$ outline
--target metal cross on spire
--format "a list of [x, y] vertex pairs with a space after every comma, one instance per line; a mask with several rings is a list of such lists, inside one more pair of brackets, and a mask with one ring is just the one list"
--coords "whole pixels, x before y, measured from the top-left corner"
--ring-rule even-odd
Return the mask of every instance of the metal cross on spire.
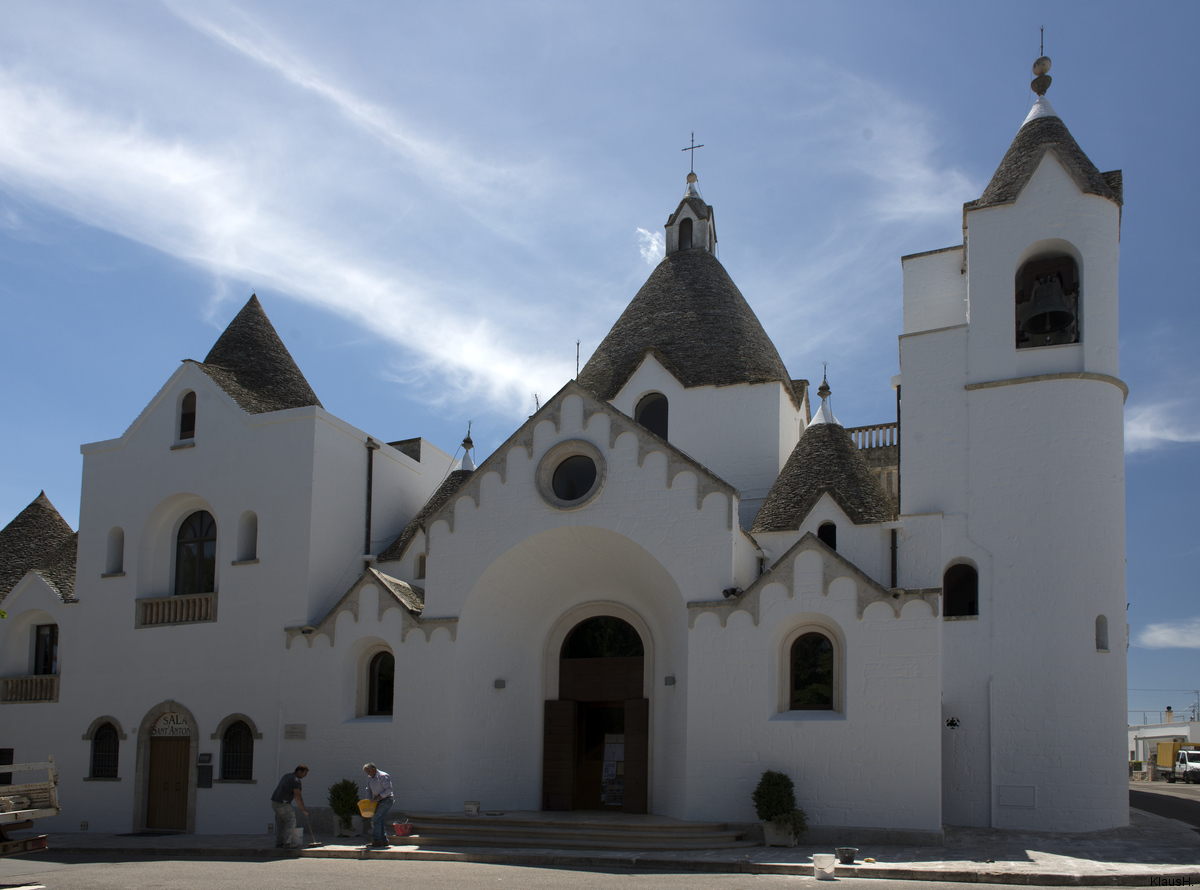
[[680, 150], [685, 151], [692, 152], [691, 159], [690, 172], [694, 173], [694, 151], [699, 148], [705, 146], [702, 144], [697, 146], [694, 141], [694, 131], [691, 135], [691, 145]]

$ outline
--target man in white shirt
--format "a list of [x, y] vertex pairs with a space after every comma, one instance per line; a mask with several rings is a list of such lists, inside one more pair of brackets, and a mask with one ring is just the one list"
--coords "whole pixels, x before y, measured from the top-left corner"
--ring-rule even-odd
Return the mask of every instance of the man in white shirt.
[[366, 791], [366, 796], [377, 804], [371, 822], [371, 847], [390, 847], [385, 835], [385, 819], [394, 802], [393, 790], [390, 775], [378, 769], [374, 763], [368, 763], [363, 766], [364, 773], [368, 776]]

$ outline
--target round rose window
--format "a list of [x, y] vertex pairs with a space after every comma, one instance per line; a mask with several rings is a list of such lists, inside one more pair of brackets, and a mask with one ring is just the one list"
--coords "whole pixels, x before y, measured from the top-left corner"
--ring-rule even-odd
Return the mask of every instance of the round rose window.
[[584, 497], [590, 492], [595, 483], [597, 475], [596, 464], [590, 456], [575, 454], [564, 459], [554, 470], [552, 478], [552, 489], [556, 497], [563, 501], [574, 501]]

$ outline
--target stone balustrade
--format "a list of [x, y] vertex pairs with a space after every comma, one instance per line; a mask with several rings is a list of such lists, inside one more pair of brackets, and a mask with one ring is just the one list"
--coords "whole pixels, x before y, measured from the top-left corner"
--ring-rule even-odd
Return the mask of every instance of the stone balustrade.
[[212, 593], [145, 598], [136, 600], [136, 615], [135, 626], [139, 628], [213, 622], [217, 621], [217, 593]]
[[41, 675], [21, 676], [0, 678], [0, 702], [8, 703], [58, 702], [59, 697], [59, 676], [52, 674]]
[[898, 444], [898, 422], [877, 424], [846, 429], [855, 445], [861, 450], [872, 448], [892, 446]]

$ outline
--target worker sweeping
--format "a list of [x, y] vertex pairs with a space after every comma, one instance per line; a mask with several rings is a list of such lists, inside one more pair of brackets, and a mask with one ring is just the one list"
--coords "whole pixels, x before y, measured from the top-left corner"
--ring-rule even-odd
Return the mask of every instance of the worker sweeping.
[[302, 780], [309, 772], [308, 766], [302, 764], [296, 767], [294, 771], [283, 775], [271, 797], [272, 806], [275, 813], [275, 848], [295, 848], [301, 846], [293, 842], [293, 833], [296, 826], [296, 813], [293, 800], [307, 818], [308, 814], [302, 795]]

